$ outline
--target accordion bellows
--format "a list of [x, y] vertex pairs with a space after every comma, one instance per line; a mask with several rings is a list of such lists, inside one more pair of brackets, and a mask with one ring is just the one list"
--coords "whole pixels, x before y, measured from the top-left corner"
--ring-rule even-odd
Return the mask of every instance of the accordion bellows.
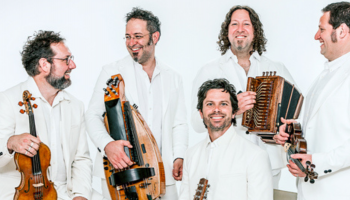
[[283, 78], [279, 76], [276, 76], [276, 72], [264, 72], [263, 76], [259, 76], [255, 78], [249, 77], [247, 84], [247, 91], [251, 91], [256, 92], [256, 102], [253, 108], [243, 113], [242, 126], [248, 128], [248, 132], [258, 134], [265, 143], [274, 143], [273, 135], [277, 133], [280, 125], [282, 125], [281, 121], [281, 117], [288, 119], [297, 119], [299, 115], [303, 101], [303, 96], [295, 87]]

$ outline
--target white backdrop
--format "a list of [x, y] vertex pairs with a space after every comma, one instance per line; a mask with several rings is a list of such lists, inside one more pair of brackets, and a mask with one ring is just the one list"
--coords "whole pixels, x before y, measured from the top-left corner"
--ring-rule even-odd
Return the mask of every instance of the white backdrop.
[[[0, 71], [0, 92], [27, 79], [27, 75], [21, 63], [20, 52], [28, 36], [32, 36], [35, 30], [52, 30], [61, 33], [74, 56], [77, 67], [71, 74], [72, 86], [67, 90], [85, 103], [87, 107], [98, 75], [103, 65], [120, 59], [128, 54], [123, 38], [125, 33], [125, 16], [135, 5], [150, 11], [160, 18], [162, 35], [156, 49], [156, 55], [164, 62], [171, 66], [183, 76], [187, 110], [189, 122], [190, 101], [192, 82], [199, 68], [209, 61], [221, 56], [216, 43], [220, 28], [226, 14], [233, 5], [250, 5], [260, 16], [268, 40], [266, 56], [273, 60], [283, 62], [291, 73], [300, 89], [305, 94], [312, 81], [322, 70], [325, 59], [320, 53], [320, 43], [314, 40], [314, 36], [318, 28], [319, 19], [322, 14], [321, 9], [333, 1], [329, 0], [286, 0], [282, 1], [274, 0], [218, 0], [214, 1], [204, 0], [149, 1], [141, 0], [118, 1], [114, 0], [63, 0], [59, 1], [39, 0], [14, 0], [0, 2]], [[291, 191], [296, 191], [295, 180], [284, 168], [280, 184], [280, 189]], [[203, 138], [205, 134], [197, 134], [190, 127], [190, 138], [189, 143], [191, 147]], [[96, 149], [89, 140], [91, 157], [95, 159]], [[93, 188], [100, 190], [99, 181], [94, 177]]]

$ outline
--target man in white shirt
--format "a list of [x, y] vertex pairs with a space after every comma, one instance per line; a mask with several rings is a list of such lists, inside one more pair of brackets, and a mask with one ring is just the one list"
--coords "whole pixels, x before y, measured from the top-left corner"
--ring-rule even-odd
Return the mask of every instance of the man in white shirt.
[[[305, 178], [298, 178], [297, 186], [298, 190], [298, 199], [303, 200], [307, 200], [316, 199], [320, 200], [339, 199], [350, 199], [350, 191], [348, 187], [348, 181], [350, 177], [350, 101], [350, 12], [350, 2], [331, 3], [322, 10], [323, 14], [319, 23], [319, 29], [315, 36], [315, 40], [319, 40], [321, 44], [321, 54], [325, 56], [328, 60], [325, 64], [323, 71], [315, 80], [310, 89], [306, 98], [302, 123], [302, 128], [304, 136], [307, 142], [308, 154], [295, 154], [291, 158], [301, 159], [304, 166], [306, 161], [310, 161], [316, 165], [315, 171], [318, 172], [318, 178], [313, 185], [302, 180]], [[297, 177], [305, 177], [305, 175], [294, 163], [290, 161], [288, 167], [291, 174]], [[280, 134], [275, 136], [276, 142], [283, 145], [289, 135], [284, 132], [285, 125], [280, 127]], [[292, 123], [288, 119], [287, 123]]]
[[268, 152], [271, 164], [274, 183], [274, 188], [278, 188], [278, 184], [280, 177], [280, 172], [285, 164], [281, 159], [285, 157], [281, 147], [276, 145], [271, 145], [263, 143], [255, 134], [247, 134], [247, 128], [242, 126], [242, 113], [252, 108], [255, 101], [255, 92], [250, 91], [246, 92], [247, 78], [252, 77], [261, 76], [264, 71], [276, 71], [278, 75], [284, 78], [292, 84], [294, 84], [294, 81], [290, 74], [283, 64], [271, 61], [262, 54], [265, 50], [266, 41], [262, 27], [262, 24], [257, 13], [251, 8], [247, 6], [240, 6], [238, 5], [231, 8], [227, 14], [225, 20], [222, 24], [218, 42], [219, 48], [222, 54], [220, 58], [210, 62], [200, 69], [193, 83], [191, 113], [191, 120], [192, 126], [196, 132], [204, 132], [205, 130], [199, 114], [196, 108], [197, 102], [196, 94], [201, 84], [207, 80], [218, 78], [225, 78], [236, 87], [237, 91], [241, 91], [244, 93], [238, 94], [238, 103], [239, 109], [236, 114], [237, 122], [235, 129], [238, 134], [258, 145]]
[[272, 178], [268, 156], [266, 151], [237, 134], [233, 127], [236, 123], [235, 114], [238, 110], [238, 103], [235, 91], [234, 86], [225, 79], [216, 79], [207, 81], [199, 88], [198, 95], [198, 101], [197, 108], [203, 121], [208, 130], [208, 137], [198, 144], [188, 150], [185, 157], [183, 181], [181, 186], [180, 197], [181, 200], [188, 200], [193, 199], [198, 183], [201, 178], [206, 178], [210, 187], [207, 195], [207, 199], [224, 200], [231, 199], [248, 200], [272, 200], [273, 194]]
[[104, 171], [102, 163], [102, 156], [107, 156], [109, 160], [115, 168], [122, 169], [133, 164], [123, 150], [125, 146], [132, 148], [131, 144], [127, 141], [121, 140], [114, 141], [107, 132], [103, 122], [102, 114], [105, 112], [104, 97], [104, 93], [102, 89], [106, 87], [106, 82], [112, 75], [121, 74], [125, 82], [125, 91], [127, 100], [132, 104], [136, 104], [141, 114], [150, 128], [156, 140], [161, 153], [165, 170], [166, 182], [166, 195], [161, 199], [177, 199], [177, 193], [175, 180], [182, 180], [182, 172], [183, 158], [188, 145], [188, 129], [184, 99], [182, 80], [178, 73], [174, 71], [155, 57], [155, 47], [161, 36], [160, 23], [158, 17], [154, 16], [151, 12], [137, 8], [133, 8], [131, 12], [126, 15], [126, 26], [125, 39], [127, 49], [130, 55], [114, 63], [104, 66], [97, 81], [92, 98], [90, 102], [86, 117], [88, 133], [100, 153], [97, 154], [95, 165], [94, 175], [100, 177], [102, 182], [102, 189], [104, 196], [110, 198], [107, 187], [108, 183], [104, 176]]
[[[21, 175], [16, 169], [13, 157], [15, 152], [32, 157], [37, 154], [38, 149], [41, 142], [49, 146], [51, 153], [51, 165], [48, 170], [48, 178], [53, 181], [58, 195], [58, 200], [81, 200], [92, 199], [92, 164], [89, 154], [84, 122], [84, 106], [81, 102], [64, 90], [67, 87], [71, 84], [70, 75], [71, 71], [76, 68], [72, 55], [65, 43], [63, 38], [57, 33], [50, 31], [39, 31], [34, 36], [29, 38], [22, 52], [22, 62], [29, 76], [28, 80], [1, 93], [0, 96], [0, 199], [9, 200], [14, 198], [15, 188], [20, 185]], [[39, 106], [33, 110], [34, 114], [37, 137], [30, 134], [29, 122], [27, 113], [22, 114], [18, 111], [25, 108], [19, 106], [18, 102], [23, 100], [22, 95], [25, 90], [29, 91], [36, 100], [31, 101]]]

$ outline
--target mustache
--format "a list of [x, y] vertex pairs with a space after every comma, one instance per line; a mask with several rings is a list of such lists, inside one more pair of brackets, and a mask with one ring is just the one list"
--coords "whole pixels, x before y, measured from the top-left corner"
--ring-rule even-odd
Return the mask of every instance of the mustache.
[[211, 113], [207, 116], [209, 117], [213, 117], [211, 116], [217, 115], [226, 116], [226, 114], [224, 114], [219, 111], [215, 111]]

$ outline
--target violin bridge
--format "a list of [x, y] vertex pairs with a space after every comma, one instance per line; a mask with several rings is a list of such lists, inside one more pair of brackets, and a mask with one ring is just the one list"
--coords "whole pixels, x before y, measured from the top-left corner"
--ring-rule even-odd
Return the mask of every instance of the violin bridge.
[[39, 184], [34, 184], [32, 185], [36, 188], [44, 186], [44, 184], [42, 183], [37, 183]]
[[288, 150], [291, 146], [291, 144], [289, 143], [285, 143], [284, 146], [284, 151], [287, 152], [288, 152]]

